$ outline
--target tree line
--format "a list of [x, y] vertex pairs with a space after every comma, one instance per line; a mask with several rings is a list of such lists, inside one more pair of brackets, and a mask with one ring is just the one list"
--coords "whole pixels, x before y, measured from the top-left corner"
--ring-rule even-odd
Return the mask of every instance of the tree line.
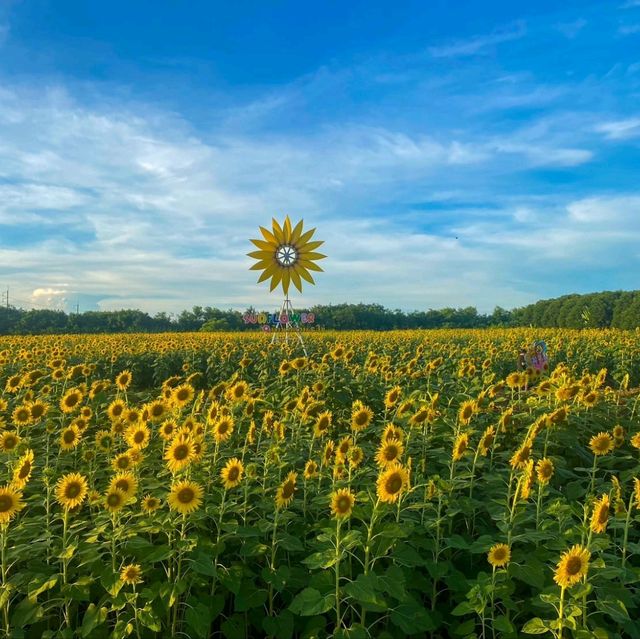
[[[409, 312], [388, 309], [379, 304], [351, 304], [317, 305], [305, 310], [314, 313], [316, 318], [315, 329], [351, 330], [356, 329], [386, 330], [401, 329], [508, 327], [522, 326], [580, 328], [607, 328], [635, 329], [640, 326], [640, 291], [617, 291], [581, 295], [575, 294], [547, 300], [511, 310], [497, 307], [489, 314], [478, 313], [476, 307], [433, 309]], [[176, 315], [161, 312], [152, 316], [139, 310], [91, 311], [73, 314], [57, 310], [27, 310], [11, 307], [0, 307], [0, 334], [103, 333], [130, 332], [229, 331], [256, 331], [256, 324], [246, 324], [243, 319], [244, 313], [255, 313], [256, 309], [250, 308], [245, 311], [223, 310], [208, 306], [195, 306]]]

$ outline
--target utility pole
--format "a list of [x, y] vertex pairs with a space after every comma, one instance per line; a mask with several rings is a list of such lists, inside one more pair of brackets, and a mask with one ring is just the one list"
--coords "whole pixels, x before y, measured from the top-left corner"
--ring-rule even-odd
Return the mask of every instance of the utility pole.
[[79, 301], [77, 301], [76, 306], [76, 315], [79, 315]]
[[3, 292], [2, 294], [2, 298], [6, 303], [6, 308], [9, 309], [9, 287], [7, 287], [6, 292]]

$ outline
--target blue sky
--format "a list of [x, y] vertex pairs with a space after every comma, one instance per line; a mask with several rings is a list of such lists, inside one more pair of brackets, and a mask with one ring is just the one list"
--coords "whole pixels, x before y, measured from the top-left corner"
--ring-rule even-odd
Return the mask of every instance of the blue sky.
[[0, 287], [10, 286], [10, 298], [23, 306], [90, 309], [137, 308], [175, 312], [195, 304], [237, 308], [278, 306], [278, 299], [249, 272], [248, 239], [273, 216], [303, 217], [325, 241], [325, 270], [294, 304], [373, 302], [407, 310], [474, 305], [482, 312], [569, 293], [639, 288], [640, 258], [640, 0], [613, 2], [284, 2], [236, 2], [0, 0]]

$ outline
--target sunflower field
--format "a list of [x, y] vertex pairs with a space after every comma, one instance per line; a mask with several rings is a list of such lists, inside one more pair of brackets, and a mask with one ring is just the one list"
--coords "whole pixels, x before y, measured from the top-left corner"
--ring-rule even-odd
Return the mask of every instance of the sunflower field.
[[[404, 637], [505, 639], [530, 636], [640, 639], [640, 332], [494, 329], [461, 331], [307, 333], [307, 357], [292, 345], [272, 344], [268, 335], [196, 334], [1, 337], [0, 460], [0, 636], [19, 638], [225, 637], [326, 638]], [[545, 339], [551, 359], [548, 372], [516, 371], [518, 350], [538, 339]]]

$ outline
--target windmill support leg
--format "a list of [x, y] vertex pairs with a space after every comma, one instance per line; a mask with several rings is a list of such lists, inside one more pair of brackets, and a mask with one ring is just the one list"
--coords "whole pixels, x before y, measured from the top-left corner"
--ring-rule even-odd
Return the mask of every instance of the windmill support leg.
[[[298, 323], [291, 321], [293, 313], [293, 308], [290, 300], [287, 294], [282, 305], [276, 326], [275, 326], [271, 341], [272, 346], [282, 335], [285, 343], [288, 347], [289, 333], [295, 333], [305, 356], [308, 356], [305, 344]], [[286, 322], [282, 321], [282, 316], [286, 316]]]

